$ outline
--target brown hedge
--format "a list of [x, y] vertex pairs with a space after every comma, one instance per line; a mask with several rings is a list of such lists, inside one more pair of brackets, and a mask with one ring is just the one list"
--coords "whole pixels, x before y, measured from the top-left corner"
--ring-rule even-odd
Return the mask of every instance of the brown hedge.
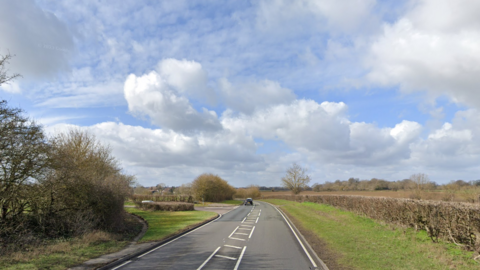
[[194, 204], [192, 203], [180, 202], [160, 202], [146, 203], [142, 203], [141, 201], [135, 202], [135, 203], [137, 207], [143, 209], [143, 210], [160, 211], [193, 211], [194, 209]]
[[470, 250], [480, 251], [480, 206], [474, 204], [450, 202], [376, 197], [355, 196], [341, 195], [315, 195], [311, 196], [293, 195], [272, 195], [267, 198], [283, 199], [301, 202], [310, 202], [326, 204], [369, 217], [373, 219], [393, 224], [426, 230], [431, 239], [436, 242], [439, 238], [445, 240], [464, 246]]
[[193, 203], [193, 197], [191, 196], [177, 195], [132, 195], [131, 198], [134, 203], [143, 201], [144, 200], [151, 200], [155, 202], [184, 202]]

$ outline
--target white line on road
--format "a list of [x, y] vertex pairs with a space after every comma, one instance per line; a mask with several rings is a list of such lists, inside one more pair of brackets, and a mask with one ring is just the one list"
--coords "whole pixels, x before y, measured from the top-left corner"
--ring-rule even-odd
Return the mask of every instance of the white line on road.
[[255, 225], [252, 229], [252, 230], [249, 236], [249, 240], [251, 238], [255, 228]]
[[229, 238], [238, 230], [239, 226], [237, 226], [235, 230], [229, 235]]
[[237, 258], [227, 256], [221, 255], [215, 255], [215, 257], [217, 257], [233, 260], [237, 260]]
[[237, 238], [231, 237], [229, 237], [229, 239], [237, 240], [242, 241], [247, 241], [244, 239]]
[[259, 218], [258, 216], [255, 223], [258, 223]]
[[239, 228], [239, 230], [249, 230], [251, 229], [243, 228]]
[[242, 249], [242, 247], [235, 246], [229, 245], [225, 245], [223, 246], [237, 249]]
[[128, 261], [127, 261], [120, 265], [112, 269], [113, 270], [119, 269], [120, 268], [131, 262], [130, 260]]
[[215, 254], [221, 247], [221, 246], [219, 247], [208, 257], [206, 261], [204, 261], [204, 263], [196, 270], [201, 270], [208, 262]]
[[236, 233], [235, 234], [243, 235], [247, 235], [249, 234], [243, 233]]
[[246, 217], [245, 217], [241, 223], [245, 223], [244, 222], [246, 219]]
[[254, 226], [251, 225], [241, 225], [239, 226], [250, 227], [250, 228]]
[[238, 270], [238, 268], [242, 259], [244, 254], [247, 247], [248, 246], [244, 246], [244, 247], [240, 255], [239, 259], [238, 259], [236, 264], [234, 270]]

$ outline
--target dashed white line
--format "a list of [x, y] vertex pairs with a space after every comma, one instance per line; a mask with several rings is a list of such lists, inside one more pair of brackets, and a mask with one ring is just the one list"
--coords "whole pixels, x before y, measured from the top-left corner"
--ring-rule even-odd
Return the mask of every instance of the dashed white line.
[[201, 270], [208, 262], [216, 253], [221, 247], [221, 246], [219, 247], [209, 256], [199, 268], [197, 268], [197, 270]]
[[120, 268], [131, 262], [130, 260], [128, 261], [127, 261], [120, 265], [112, 269], [113, 270], [119, 269]]
[[242, 221], [241, 223], [244, 223], [245, 219], [246, 221], [246, 216]]
[[255, 228], [255, 225], [252, 229], [251, 233], [250, 231], [249, 240], [251, 238]]
[[217, 257], [233, 260], [237, 260], [237, 258], [227, 256], [221, 255], [215, 255], [215, 257]]
[[255, 223], [258, 223], [259, 218], [258, 216]]
[[242, 247], [240, 247], [229, 245], [225, 245], [223, 246], [237, 249], [242, 249]]
[[239, 258], [238, 259], [236, 264], [234, 270], [238, 270], [238, 268], [245, 252], [247, 246], [244, 246], [244, 247], [241, 253]]

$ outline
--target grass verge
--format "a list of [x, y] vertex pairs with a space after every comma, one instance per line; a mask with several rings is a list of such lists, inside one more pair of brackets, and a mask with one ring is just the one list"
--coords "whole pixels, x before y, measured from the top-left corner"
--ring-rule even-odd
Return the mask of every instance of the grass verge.
[[142, 225], [134, 218], [129, 216], [128, 220], [129, 228], [124, 234], [116, 234], [99, 231], [91, 232], [80, 237], [50, 240], [46, 240], [42, 243], [36, 246], [25, 247], [23, 251], [10, 254], [7, 256], [0, 256], [0, 269], [10, 270], [25, 269], [65, 269], [101, 255], [115, 252], [120, 250], [126, 246], [142, 229]]
[[223, 201], [220, 203], [225, 204], [238, 205], [242, 204], [243, 201], [241, 200], [227, 200]]
[[125, 208], [126, 211], [140, 216], [148, 222], [148, 229], [144, 236], [138, 242], [158, 241], [188, 229], [189, 228], [206, 220], [216, 217], [217, 213], [202, 211], [180, 211], [176, 212], [164, 211], [146, 211], [135, 208]]
[[306, 202], [300, 203], [284, 200], [268, 199], [264, 201], [280, 206], [293, 220], [298, 227], [313, 233], [313, 237], [317, 237], [334, 253], [339, 254], [336, 263], [346, 269], [478, 269], [480, 265], [472, 259], [472, 252], [468, 252], [452, 244], [443, 242], [433, 243], [424, 231], [415, 232], [411, 229], [404, 229], [380, 224], [371, 219], [359, 216], [350, 212], [340, 210], [331, 206]]

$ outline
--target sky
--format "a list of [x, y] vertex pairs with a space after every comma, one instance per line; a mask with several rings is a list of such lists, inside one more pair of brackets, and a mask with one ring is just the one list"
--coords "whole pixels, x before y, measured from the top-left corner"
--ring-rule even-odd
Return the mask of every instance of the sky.
[[353, 177], [362, 179], [381, 178], [392, 181], [408, 178], [414, 173], [424, 173], [439, 184], [459, 179], [480, 180], [480, 0], [412, 0], [408, 1], [344, 0], [159, 1], [31, 0], [14, 1], [0, 0], [0, 55], [14, 54], [8, 66], [10, 73], [20, 73], [23, 77], [0, 87], [0, 99], [7, 100], [10, 106], [21, 107], [52, 136], [75, 128], [87, 131], [110, 148], [126, 173], [135, 175], [139, 185], [150, 186], [162, 183], [176, 186], [190, 182], [202, 173], [216, 173], [234, 186], [281, 186], [281, 178], [294, 162], [307, 168], [313, 184]]

